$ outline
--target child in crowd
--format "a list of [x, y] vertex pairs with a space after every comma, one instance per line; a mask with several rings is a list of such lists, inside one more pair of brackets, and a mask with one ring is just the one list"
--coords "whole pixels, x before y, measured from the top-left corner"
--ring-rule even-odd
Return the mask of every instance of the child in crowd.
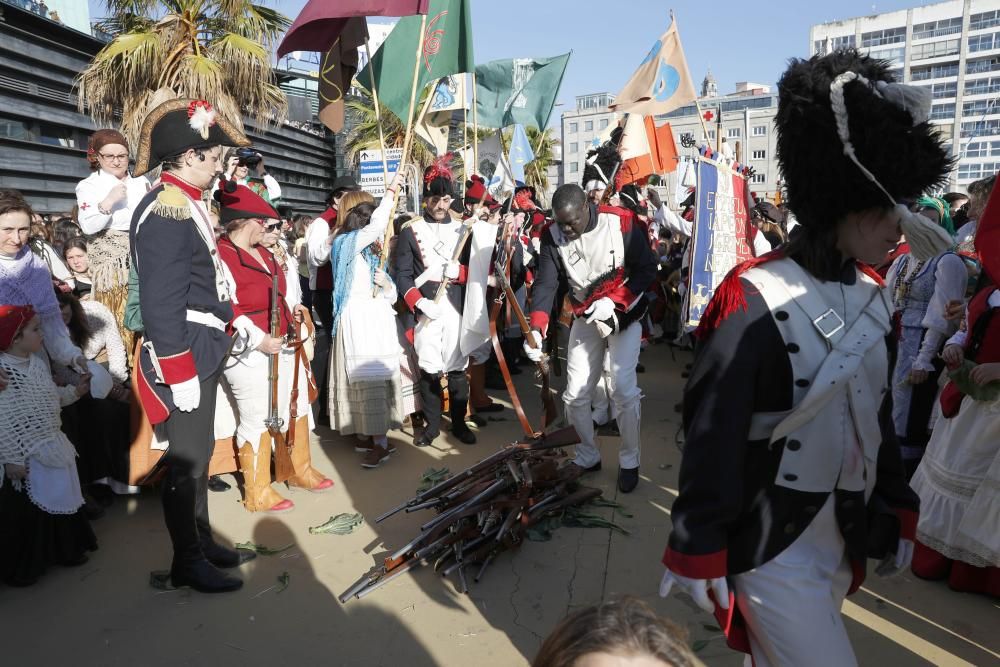
[[40, 322], [31, 306], [0, 305], [0, 367], [8, 377], [8, 384], [0, 394], [0, 579], [12, 587], [33, 585], [50, 565], [78, 566], [88, 561], [87, 552], [97, 549], [96, 538], [87, 519], [80, 511], [83, 501], [75, 460], [76, 454], [73, 446], [60, 429], [60, 407], [70, 404], [89, 392], [89, 377], [83, 376], [78, 386], [56, 387], [46, 356], [41, 353], [43, 342]]

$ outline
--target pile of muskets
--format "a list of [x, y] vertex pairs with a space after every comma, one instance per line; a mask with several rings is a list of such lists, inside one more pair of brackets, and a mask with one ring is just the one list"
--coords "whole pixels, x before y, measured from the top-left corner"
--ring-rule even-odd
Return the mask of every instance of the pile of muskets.
[[505, 447], [489, 457], [419, 493], [413, 498], [376, 518], [376, 524], [402, 511], [435, 510], [438, 514], [421, 526], [417, 536], [374, 567], [339, 597], [341, 604], [353, 598], [362, 598], [401, 575], [423, 564], [432, 564], [434, 569], [446, 577], [457, 573], [458, 591], [468, 593], [468, 575], [478, 582], [488, 567], [501, 552], [518, 548], [525, 538], [525, 531], [546, 517], [601, 496], [601, 489], [580, 486], [577, 482], [579, 468], [559, 464], [567, 458], [560, 448], [577, 444], [579, 439], [574, 429], [569, 427]]

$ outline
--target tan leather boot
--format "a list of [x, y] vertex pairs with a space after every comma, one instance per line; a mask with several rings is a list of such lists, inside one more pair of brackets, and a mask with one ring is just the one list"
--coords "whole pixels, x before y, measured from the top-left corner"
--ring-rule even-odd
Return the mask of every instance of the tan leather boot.
[[296, 420], [295, 431], [295, 441], [290, 456], [294, 473], [286, 482], [291, 487], [296, 487], [311, 491], [318, 492], [326, 491], [334, 486], [333, 481], [325, 477], [311, 466], [311, 461], [308, 417], [301, 417]]
[[280, 496], [271, 485], [271, 458], [270, 439], [266, 435], [262, 437], [256, 455], [250, 442], [245, 442], [239, 449], [239, 465], [244, 478], [244, 507], [251, 512], [285, 512], [294, 508], [294, 503]]

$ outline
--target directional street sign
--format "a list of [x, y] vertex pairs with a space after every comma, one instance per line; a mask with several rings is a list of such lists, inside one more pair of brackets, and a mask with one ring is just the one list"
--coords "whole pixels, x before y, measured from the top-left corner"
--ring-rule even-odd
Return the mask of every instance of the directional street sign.
[[[382, 150], [362, 150], [359, 156], [359, 167], [360, 179], [359, 183], [362, 189], [368, 192], [375, 198], [385, 196], [385, 175], [383, 171]], [[386, 150], [386, 156], [388, 171], [388, 178], [390, 182], [398, 170], [402, 155], [402, 148], [391, 148]]]

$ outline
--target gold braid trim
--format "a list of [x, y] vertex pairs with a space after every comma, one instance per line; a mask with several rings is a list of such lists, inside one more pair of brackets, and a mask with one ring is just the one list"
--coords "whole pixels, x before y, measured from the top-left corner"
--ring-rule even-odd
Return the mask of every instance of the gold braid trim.
[[190, 202], [183, 192], [176, 186], [166, 183], [162, 191], [157, 195], [156, 200], [152, 205], [150, 211], [160, 216], [180, 221], [190, 220], [192, 216], [190, 208]]

